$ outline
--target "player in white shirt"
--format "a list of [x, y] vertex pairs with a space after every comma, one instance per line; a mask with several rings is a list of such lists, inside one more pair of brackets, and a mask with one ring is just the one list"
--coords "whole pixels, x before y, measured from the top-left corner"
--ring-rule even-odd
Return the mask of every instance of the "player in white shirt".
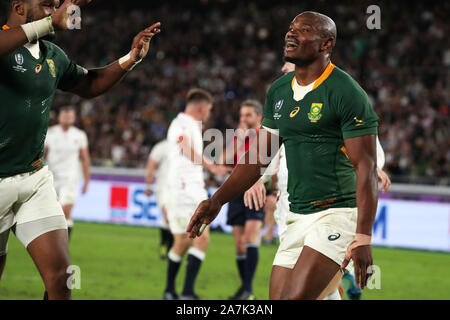
[[184, 288], [180, 299], [198, 299], [194, 291], [194, 283], [202, 262], [204, 260], [209, 242], [209, 228], [199, 237], [192, 241], [186, 232], [188, 224], [198, 204], [208, 198], [203, 175], [203, 167], [213, 173], [224, 177], [229, 170], [227, 167], [215, 164], [203, 157], [203, 148], [202, 125], [209, 117], [213, 103], [213, 99], [210, 93], [201, 89], [191, 89], [187, 94], [185, 111], [178, 114], [169, 127], [167, 138], [169, 145], [168, 158], [169, 162], [168, 166], [167, 189], [168, 194], [166, 207], [170, 230], [174, 237], [174, 243], [168, 255], [167, 285], [163, 297], [166, 300], [178, 299], [175, 289], [175, 280], [184, 255], [188, 252], [186, 275]]
[[73, 228], [73, 222], [71, 218], [71, 211], [76, 200], [78, 192], [78, 185], [81, 167], [84, 179], [84, 183], [82, 189], [83, 194], [87, 192], [90, 176], [90, 157], [88, 149], [88, 141], [85, 132], [75, 127], [76, 113], [73, 106], [66, 106], [59, 109], [58, 121], [58, 125], [51, 126], [48, 130], [45, 142], [45, 152], [47, 164], [54, 177], [54, 186], [67, 221], [69, 235], [69, 239]]
[[160, 257], [163, 259], [167, 258], [168, 252], [172, 246], [173, 242], [173, 237], [170, 231], [168, 223], [166, 207], [167, 195], [166, 187], [168, 178], [168, 159], [169, 145], [168, 141], [165, 139], [156, 144], [152, 149], [147, 163], [145, 180], [147, 186], [145, 191], [147, 196], [151, 196], [153, 192], [151, 186], [155, 178], [154, 191], [157, 203], [163, 214], [163, 218], [161, 226]]

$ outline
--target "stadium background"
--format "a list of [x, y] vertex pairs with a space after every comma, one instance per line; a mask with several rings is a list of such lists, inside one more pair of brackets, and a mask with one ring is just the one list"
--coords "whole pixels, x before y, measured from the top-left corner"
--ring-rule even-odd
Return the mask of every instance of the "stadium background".
[[[366, 299], [450, 299], [449, 256], [450, 200], [449, 176], [450, 166], [449, 84], [450, 50], [446, 37], [450, 28], [447, 20], [450, 4], [443, 1], [429, 1], [411, 4], [407, 1], [357, 1], [280, 1], [270, 3], [265, 1], [96, 1], [82, 9], [83, 24], [81, 31], [59, 33], [54, 41], [66, 51], [71, 59], [88, 68], [105, 65], [128, 52], [132, 37], [145, 26], [157, 21], [163, 22], [162, 33], [152, 41], [150, 56], [110, 93], [93, 100], [83, 100], [70, 94], [58, 93], [54, 101], [53, 124], [58, 107], [69, 104], [77, 106], [79, 113], [77, 125], [88, 133], [94, 175], [89, 196], [79, 198], [78, 211], [83, 220], [96, 220], [97, 211], [123, 210], [124, 216], [137, 214], [127, 205], [111, 204], [110, 189], [119, 186], [136, 191], [143, 180], [142, 171], [152, 146], [164, 137], [170, 122], [183, 108], [184, 97], [189, 87], [198, 86], [210, 90], [215, 98], [213, 114], [206, 126], [223, 129], [236, 127], [240, 102], [248, 98], [263, 100], [269, 84], [281, 74], [283, 38], [289, 23], [296, 14], [305, 10], [319, 11], [333, 18], [338, 26], [338, 38], [332, 61], [357, 79], [367, 92], [380, 119], [380, 140], [386, 154], [386, 170], [395, 184], [385, 200], [400, 199], [419, 202], [425, 209], [411, 213], [412, 220], [417, 219], [416, 228], [420, 228], [422, 221], [438, 224], [447, 231], [447, 243], [437, 252], [376, 247], [374, 251], [375, 262], [382, 268], [382, 289], [365, 292]], [[71, 243], [72, 262], [82, 268], [82, 289], [74, 291], [74, 299], [160, 299], [164, 285], [165, 263], [157, 258], [158, 233], [154, 228], [78, 222]], [[199, 295], [204, 298], [226, 298], [238, 285], [232, 240], [228, 234], [214, 233], [207, 260], [199, 277]], [[15, 239], [11, 236], [8, 262], [0, 288], [0, 298], [22, 298], [37, 299], [41, 297], [42, 285], [30, 259]], [[260, 298], [268, 298], [268, 280], [275, 247], [263, 247], [255, 282], [255, 293]], [[381, 30], [368, 30], [366, 26], [366, 8], [373, 3], [381, 6]], [[153, 199], [143, 204], [141, 214], [157, 215]], [[444, 207], [444, 220], [434, 220], [436, 205]], [[104, 203], [98, 203], [97, 188], [107, 188]], [[429, 238], [418, 230], [411, 230], [420, 235], [416, 242], [423, 242], [426, 249]], [[131, 223], [145, 225], [157, 225], [157, 219], [147, 219], [147, 223]], [[130, 222], [118, 219], [109, 216], [110, 222]], [[220, 283], [214, 281], [218, 274], [226, 280]], [[131, 202], [138, 197], [134, 192], [128, 196]], [[217, 184], [210, 178], [208, 185], [213, 189]]]

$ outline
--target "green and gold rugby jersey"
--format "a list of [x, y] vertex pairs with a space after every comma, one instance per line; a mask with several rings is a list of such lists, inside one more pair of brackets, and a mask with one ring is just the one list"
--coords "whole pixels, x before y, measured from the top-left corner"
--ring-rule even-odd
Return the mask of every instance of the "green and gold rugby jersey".
[[85, 69], [70, 61], [65, 53], [57, 46], [50, 42], [39, 40], [40, 48], [39, 59], [35, 58], [26, 47], [22, 47], [7, 56], [0, 58], [0, 177], [6, 177], [39, 169], [44, 164], [42, 159], [45, 139], [48, 126], [50, 108], [57, 89], [68, 90], [74, 87], [86, 73]]
[[291, 211], [300, 214], [310, 214], [330, 208], [351, 207], [356, 207], [356, 173], [346, 154], [344, 139], [373, 134], [377, 134], [378, 118], [371, 105], [368, 96], [355, 80], [349, 75], [330, 62], [321, 76], [316, 80], [312, 89], [299, 101], [294, 100], [293, 89], [296, 80], [294, 72], [289, 73], [276, 80], [269, 89], [264, 110], [264, 119], [262, 125], [267, 128], [278, 130], [284, 144], [285, 148], [288, 171], [288, 191]]

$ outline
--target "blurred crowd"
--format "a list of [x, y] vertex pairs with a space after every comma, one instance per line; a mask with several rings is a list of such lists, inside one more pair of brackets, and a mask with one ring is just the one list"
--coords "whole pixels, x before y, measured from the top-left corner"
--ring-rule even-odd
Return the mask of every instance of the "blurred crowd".
[[215, 102], [212, 117], [204, 128], [213, 127], [223, 130], [236, 127], [240, 102], [248, 98], [260, 99], [263, 103], [266, 91], [271, 82], [281, 75], [283, 43], [287, 27], [296, 14], [306, 10], [314, 10], [328, 15], [336, 21], [339, 36], [331, 61], [355, 77], [367, 92], [380, 119], [380, 139], [386, 153], [386, 168], [395, 182], [449, 184], [450, 160], [449, 82], [450, 50], [447, 39], [450, 29], [445, 13], [450, 11], [450, 1], [429, 1], [412, 5], [406, 1], [383, 1], [378, 3], [381, 10], [381, 30], [369, 30], [366, 26], [366, 9], [371, 2], [289, 1], [280, 0], [270, 4], [263, 1], [157, 1], [139, 2], [113, 1], [93, 3], [82, 10], [83, 23], [81, 31], [59, 33], [54, 41], [64, 49], [72, 60], [87, 68], [104, 66], [129, 52], [132, 39], [140, 30], [156, 21], [162, 21], [162, 32], [152, 42], [149, 56], [116, 87], [109, 93], [93, 100], [83, 100], [70, 94], [58, 93], [55, 100], [55, 109], [66, 104], [75, 104], [79, 109], [78, 126], [88, 133], [93, 164], [103, 166], [144, 167], [150, 150], [155, 143], [164, 138], [170, 121], [184, 108], [184, 96], [189, 88], [197, 86], [207, 89], [214, 94]]

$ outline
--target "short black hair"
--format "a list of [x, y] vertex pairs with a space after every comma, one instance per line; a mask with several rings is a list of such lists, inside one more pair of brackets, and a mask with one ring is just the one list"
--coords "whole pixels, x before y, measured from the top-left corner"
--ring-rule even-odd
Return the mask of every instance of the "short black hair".
[[186, 98], [186, 102], [189, 103], [198, 103], [202, 102], [213, 103], [213, 98], [211, 94], [207, 91], [203, 89], [199, 88], [193, 88], [188, 91]]

